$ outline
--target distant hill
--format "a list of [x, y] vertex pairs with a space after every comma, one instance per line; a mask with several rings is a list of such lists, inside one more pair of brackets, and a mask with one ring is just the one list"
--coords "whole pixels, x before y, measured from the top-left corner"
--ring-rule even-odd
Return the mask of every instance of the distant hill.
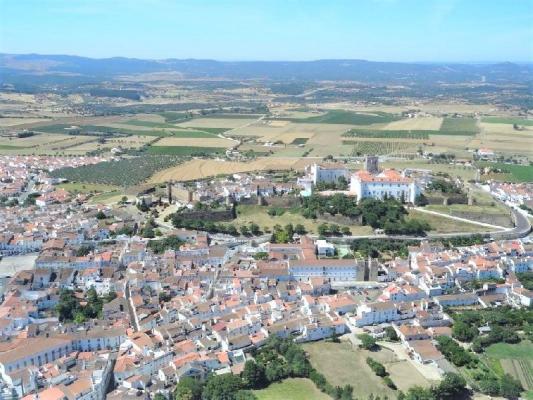
[[29, 75], [46, 79], [52, 75], [57, 79], [78, 79], [89, 81], [93, 79], [112, 78], [121, 75], [162, 72], [176, 72], [182, 74], [184, 78], [212, 78], [290, 80], [347, 80], [386, 84], [460, 83], [484, 82], [494, 84], [529, 83], [533, 81], [533, 66], [510, 63], [486, 64], [458, 64], [377, 62], [361, 60], [329, 60], [282, 62], [284, 61], [247, 61], [233, 62], [189, 59], [185, 60], [174, 59], [150, 60], [117, 57], [101, 59], [63, 55], [49, 55], [27, 54], [22, 55], [0, 54], [0, 82], [6, 82]]

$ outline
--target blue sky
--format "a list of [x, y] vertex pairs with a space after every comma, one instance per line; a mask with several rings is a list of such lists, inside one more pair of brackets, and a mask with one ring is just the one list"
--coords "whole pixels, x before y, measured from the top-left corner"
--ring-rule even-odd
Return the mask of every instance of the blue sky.
[[122, 56], [144, 58], [196, 58], [226, 60], [279, 60], [362, 59], [386, 61], [439, 61], [462, 62], [497, 61], [533, 61], [533, 0], [291, 0], [217, 0], [0, 0], [0, 52], [11, 53], [72, 54], [93, 57]]

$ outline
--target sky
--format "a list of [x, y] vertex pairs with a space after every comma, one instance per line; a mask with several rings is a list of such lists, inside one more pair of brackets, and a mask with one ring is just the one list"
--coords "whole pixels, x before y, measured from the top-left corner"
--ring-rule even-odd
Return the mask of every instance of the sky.
[[0, 53], [26, 53], [78, 55], [99, 58], [118, 56], [155, 59], [172, 58], [186, 58], [228, 60], [281, 60], [358, 59], [407, 62], [533, 62], [533, 0], [256, 0], [0, 0]]

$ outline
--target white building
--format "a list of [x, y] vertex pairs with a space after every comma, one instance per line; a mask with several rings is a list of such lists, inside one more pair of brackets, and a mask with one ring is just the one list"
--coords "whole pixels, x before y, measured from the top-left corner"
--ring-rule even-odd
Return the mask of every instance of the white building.
[[358, 200], [369, 197], [377, 199], [382, 199], [386, 197], [392, 197], [410, 203], [414, 203], [417, 195], [421, 192], [413, 179], [406, 177], [393, 169], [388, 169], [375, 174], [365, 170], [358, 171], [351, 176], [350, 185], [350, 191], [356, 195]]
[[345, 282], [358, 280], [364, 271], [362, 266], [358, 265], [357, 261], [352, 259], [304, 259], [300, 260], [289, 260], [289, 273], [295, 280], [302, 281], [307, 281], [311, 278], [315, 278], [317, 277], [329, 279], [332, 281], [341, 281]]
[[301, 195], [303, 196], [307, 196], [311, 195], [313, 186], [314, 186], [321, 182], [328, 183], [333, 183], [338, 182], [341, 177], [347, 180], [349, 179], [349, 171], [343, 166], [334, 165], [326, 167], [315, 164], [306, 166], [304, 171], [305, 173], [304, 177], [297, 179], [297, 184], [303, 188]]

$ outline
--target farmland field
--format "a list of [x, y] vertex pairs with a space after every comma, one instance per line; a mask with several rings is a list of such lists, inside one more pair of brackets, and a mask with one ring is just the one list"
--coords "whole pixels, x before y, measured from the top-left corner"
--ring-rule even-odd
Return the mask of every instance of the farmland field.
[[212, 154], [224, 154], [227, 148], [215, 147], [186, 146], [151, 146], [146, 150], [150, 154], [170, 155], [187, 156], [192, 156]]
[[140, 183], [144, 181], [159, 170], [164, 169], [177, 164], [182, 160], [178, 157], [166, 156], [144, 156], [128, 159], [124, 159], [117, 161], [102, 162], [97, 164], [83, 166], [75, 168], [69, 167], [56, 170], [49, 173], [53, 177], [57, 177], [80, 183], [84, 182], [89, 183], [102, 184], [120, 186], [132, 186]]
[[303, 378], [289, 378], [280, 382], [274, 383], [263, 389], [252, 391], [258, 400], [285, 400], [289, 399], [294, 400], [331, 400], [331, 398], [327, 395], [318, 390], [311, 380]]
[[516, 117], [483, 117], [481, 121], [485, 123], [508, 124], [516, 124], [522, 126], [533, 126], [533, 120], [529, 119], [522, 118]]
[[113, 185], [97, 184], [80, 183], [72, 182], [67, 183], [63, 183], [56, 186], [56, 187], [65, 189], [69, 192], [74, 193], [91, 193], [106, 192], [110, 192], [118, 189], [118, 187]]
[[441, 134], [452, 135], [475, 135], [478, 130], [477, 125], [477, 121], [472, 118], [450, 118], [446, 117], [443, 121], [439, 131]]
[[203, 147], [229, 147], [233, 146], [237, 143], [231, 140], [215, 137], [194, 139], [190, 138], [174, 137], [165, 137], [153, 144], [154, 147], [165, 146], [185, 146], [196, 147], [194, 146]]
[[420, 131], [430, 130], [431, 131], [436, 131], [440, 130], [442, 123], [443, 119], [438, 117], [419, 117], [417, 118], [408, 118], [396, 121], [391, 122], [384, 127], [383, 130], [390, 130], [394, 131], [398, 130], [403, 131], [407, 130]]
[[533, 344], [529, 341], [522, 341], [521, 343], [515, 344], [498, 343], [492, 345], [487, 348], [484, 356], [490, 365], [494, 366], [498, 370], [502, 369], [504, 373], [507, 373], [520, 380], [524, 388], [529, 391], [533, 390]]
[[483, 162], [479, 162], [478, 165], [480, 167], [490, 167], [499, 169], [503, 172], [499, 173], [492, 173], [488, 175], [482, 175], [482, 179], [497, 179], [513, 182], [533, 182], [533, 166], [498, 163]]
[[391, 114], [380, 112], [359, 113], [343, 110], [331, 110], [322, 115], [315, 116], [304, 118], [300, 118], [284, 119], [299, 123], [310, 123], [333, 124], [367, 125], [381, 123], [388, 123], [396, 120], [400, 118]]
[[302, 170], [306, 165], [315, 161], [311, 158], [305, 159], [260, 157], [253, 161], [249, 162], [238, 162], [209, 159], [197, 159], [188, 161], [174, 167], [162, 170], [156, 173], [151, 177], [150, 182], [155, 183], [165, 182], [169, 180], [184, 181], [196, 179], [200, 179], [221, 174], [229, 174], [254, 171], [267, 170], [284, 170], [293, 169]]
[[204, 117], [191, 119], [181, 123], [177, 124], [177, 126], [182, 127], [207, 128], [235, 128], [243, 126], [252, 123], [256, 121], [256, 119], [247, 117], [248, 118], [226, 118], [223, 116], [218, 116], [216, 117]]
[[368, 154], [383, 155], [397, 155], [416, 152], [419, 145], [416, 142], [410, 143], [395, 141], [386, 141], [388, 140], [378, 141], [360, 140], [358, 141], [343, 141], [343, 144], [349, 144], [353, 146], [351, 154], [353, 156], [360, 156]]
[[394, 138], [417, 139], [428, 139], [430, 134], [433, 132], [429, 131], [419, 131], [415, 130], [411, 131], [405, 130], [379, 130], [359, 129], [355, 128], [350, 130], [342, 135], [348, 137], [373, 138]]

